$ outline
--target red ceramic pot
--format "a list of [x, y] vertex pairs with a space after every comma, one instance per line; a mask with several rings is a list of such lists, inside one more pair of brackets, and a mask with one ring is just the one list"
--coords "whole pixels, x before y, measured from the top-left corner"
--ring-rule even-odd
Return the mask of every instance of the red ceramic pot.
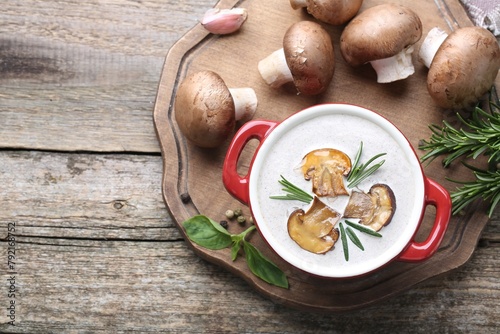
[[[405, 261], [422, 261], [433, 255], [439, 247], [447, 228], [451, 213], [451, 202], [449, 194], [442, 186], [425, 176], [417, 156], [408, 140], [391, 122], [374, 112], [357, 106], [344, 104], [322, 104], [300, 111], [281, 122], [254, 120], [243, 125], [235, 135], [228, 150], [223, 167], [223, 182], [227, 190], [237, 199], [250, 207], [257, 229], [268, 244], [279, 256], [293, 266], [312, 275], [331, 278], [346, 278], [360, 276], [377, 270], [394, 260]], [[312, 194], [310, 181], [305, 180], [297, 168], [305, 155], [315, 149], [332, 148], [342, 151], [353, 160], [362, 141], [363, 145], [362, 163], [379, 153], [385, 153], [383, 166], [358, 186], [356, 190], [367, 192], [373, 184], [382, 183], [391, 187], [396, 201], [396, 209], [390, 223], [380, 230], [381, 238], [377, 238], [361, 232], [356, 233], [364, 247], [363, 251], [350, 242], [349, 261], [345, 260], [341, 239], [336, 243], [334, 249], [324, 254], [316, 254], [303, 249], [290, 237], [287, 227], [288, 217], [293, 210], [300, 208], [307, 210], [307, 204], [296, 201], [270, 199], [270, 196], [283, 194], [282, 187], [278, 182], [281, 176]], [[241, 152], [252, 138], [260, 141], [246, 175], [239, 175], [237, 165]], [[415, 235], [421, 226], [425, 210], [428, 205], [436, 207], [435, 216], [428, 236], [424, 242], [415, 242]], [[324, 203], [342, 213], [347, 202], [348, 196], [343, 199], [321, 198]]]

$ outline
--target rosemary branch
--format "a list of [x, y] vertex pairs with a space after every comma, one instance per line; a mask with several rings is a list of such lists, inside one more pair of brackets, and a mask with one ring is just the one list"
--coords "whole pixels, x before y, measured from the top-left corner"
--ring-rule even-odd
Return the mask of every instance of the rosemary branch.
[[342, 223], [339, 223], [339, 226], [340, 236], [343, 248], [345, 261], [349, 261], [349, 249], [345, 231], [344, 227]]
[[360, 231], [373, 236], [377, 237], [381, 237], [383, 236], [379, 233], [370, 228], [362, 226], [363, 225], [357, 224], [356, 224], [348, 220], [345, 220], [345, 223], [351, 227], [352, 227]]
[[270, 196], [271, 199], [288, 200], [297, 200], [302, 202], [309, 203], [313, 200], [313, 196], [296, 186], [281, 175], [280, 174], [281, 179], [278, 182], [285, 187], [281, 189], [287, 193], [283, 195]]
[[352, 222], [347, 220], [343, 222], [349, 226], [344, 227], [342, 222], [339, 223], [339, 228], [340, 236], [344, 253], [345, 260], [349, 262], [349, 252], [348, 239], [361, 250], [364, 251], [364, 247], [362, 243], [355, 233], [352, 228], [375, 237], [382, 237], [381, 234], [371, 229]]
[[380, 157], [386, 155], [386, 153], [381, 153], [374, 156], [365, 163], [364, 164], [360, 163], [360, 160], [363, 148], [363, 142], [360, 142], [360, 146], [355, 157], [354, 163], [350, 173], [347, 178], [348, 186], [350, 189], [355, 187], [364, 180], [371, 175], [377, 170], [384, 164], [385, 160], [383, 160], [378, 163], [374, 165], [370, 166], [370, 164]]
[[442, 155], [446, 155], [443, 161], [443, 166], [446, 167], [459, 158], [470, 158], [475, 159], [482, 155], [487, 156], [488, 169], [481, 169], [464, 162], [461, 162], [474, 173], [475, 180], [467, 182], [447, 179], [461, 185], [451, 195], [453, 207], [452, 211], [455, 215], [471, 203], [479, 199], [489, 202], [488, 216], [491, 217], [495, 208], [500, 201], [500, 102], [495, 87], [490, 90], [488, 105], [489, 112], [477, 106], [473, 111], [469, 120], [456, 113], [461, 125], [458, 130], [444, 120], [442, 127], [434, 124], [430, 126], [432, 133], [429, 141], [423, 140], [419, 146], [420, 149], [428, 151], [425, 155], [421, 157], [421, 161], [431, 161]]
[[490, 205], [487, 212], [489, 217], [491, 217], [496, 206], [500, 201], [500, 169], [493, 171], [482, 170], [468, 164], [462, 163], [467, 167], [472, 170], [476, 178], [475, 181], [466, 182], [448, 179], [451, 181], [463, 185], [455, 190], [457, 191], [451, 193], [451, 197], [453, 205], [453, 214], [456, 214], [462, 210], [471, 203], [480, 198], [486, 201], [490, 200]]
[[[424, 162], [428, 160], [432, 160], [443, 154], [448, 154], [443, 161], [444, 167], [448, 167], [455, 160], [463, 156], [475, 159], [482, 154], [489, 156], [488, 162], [495, 161], [500, 161], [500, 112], [496, 111], [489, 113], [478, 107], [476, 107], [473, 112], [470, 120], [464, 119], [461, 115], [457, 113], [458, 118], [464, 127], [457, 129], [444, 120], [442, 127], [434, 124], [430, 126], [432, 133], [430, 140], [421, 142], [420, 148], [429, 151], [420, 160]], [[492, 107], [498, 109], [498, 105], [492, 103]]]

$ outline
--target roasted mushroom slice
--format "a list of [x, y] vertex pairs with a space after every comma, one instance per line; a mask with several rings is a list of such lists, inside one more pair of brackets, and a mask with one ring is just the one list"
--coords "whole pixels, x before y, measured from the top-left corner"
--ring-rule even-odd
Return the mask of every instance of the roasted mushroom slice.
[[368, 193], [353, 191], [350, 197], [344, 212], [344, 218], [358, 218], [363, 225], [370, 226], [373, 230], [378, 231], [383, 227], [389, 224], [396, 209], [396, 202], [394, 194], [390, 187], [384, 184], [374, 184]]
[[347, 176], [351, 169], [351, 160], [346, 154], [336, 149], [325, 148], [310, 151], [303, 159], [300, 165], [301, 170], [306, 180], [312, 180], [312, 191], [318, 196], [330, 196], [349, 195], [345, 188], [343, 176]]
[[301, 209], [294, 210], [288, 220], [288, 232], [291, 238], [302, 248], [310, 252], [317, 254], [323, 254], [332, 249], [339, 237], [338, 229], [334, 228], [335, 224], [340, 220], [341, 214], [326, 205], [316, 196], [307, 212]]

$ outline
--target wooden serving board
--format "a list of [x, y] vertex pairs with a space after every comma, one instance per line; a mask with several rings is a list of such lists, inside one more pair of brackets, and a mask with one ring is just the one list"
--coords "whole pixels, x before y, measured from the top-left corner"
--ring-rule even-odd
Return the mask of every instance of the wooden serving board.
[[[426, 69], [416, 61], [416, 53], [423, 39], [416, 45], [414, 56], [416, 73], [406, 80], [388, 84], [377, 84], [374, 70], [368, 65], [354, 70], [346, 65], [339, 51], [339, 38], [343, 27], [324, 26], [331, 35], [335, 47], [336, 67], [333, 82], [324, 94], [314, 97], [299, 96], [285, 89], [273, 90], [264, 83], [257, 70], [257, 62], [280, 47], [283, 34], [292, 23], [301, 20], [315, 20], [304, 11], [292, 9], [288, 0], [275, 1], [255, 0], [221, 0], [216, 6], [221, 8], [244, 7], [248, 9], [248, 19], [238, 33], [224, 36], [210, 35], [199, 23], [183, 37], [168, 51], [160, 82], [154, 112], [154, 120], [163, 156], [164, 170], [162, 188], [165, 202], [181, 232], [185, 236], [181, 223], [193, 215], [203, 214], [217, 221], [225, 219], [224, 213], [227, 209], [242, 208], [245, 215], [249, 216], [249, 210], [229, 195], [222, 184], [221, 170], [228, 143], [217, 149], [200, 149], [187, 142], [180, 133], [174, 118], [174, 97], [179, 84], [187, 74], [201, 70], [212, 70], [220, 74], [230, 87], [253, 87], [260, 102], [255, 117], [279, 121], [294, 113], [312, 105], [329, 102], [353, 103], [375, 111], [390, 119], [405, 135], [416, 149], [421, 139], [428, 139], [430, 135], [429, 124], [441, 124], [443, 119], [456, 123], [455, 112], [439, 109], [429, 97], [426, 88]], [[351, 310], [367, 306], [403, 291], [425, 280], [457, 268], [468, 260], [488, 219], [484, 205], [477, 204], [461, 215], [453, 217], [441, 246], [432, 259], [419, 263], [393, 262], [377, 272], [361, 278], [345, 280], [331, 280], [314, 277], [295, 270], [273, 253], [255, 231], [250, 238], [251, 242], [288, 274], [290, 289], [274, 287], [255, 277], [248, 269], [243, 256], [232, 262], [229, 249], [213, 252], [186, 241], [195, 253], [201, 257], [243, 278], [256, 290], [277, 303], [300, 309], [330, 312]], [[400, 3], [412, 8], [422, 19], [425, 36], [432, 27], [439, 26], [448, 31], [472, 24], [458, 0], [393, 1], [365, 0], [361, 10], [385, 2]], [[452, 191], [457, 185], [447, 181], [446, 177], [463, 180], [470, 177], [470, 172], [460, 164], [446, 170], [442, 168], [439, 161], [424, 166], [425, 174]], [[241, 173], [245, 173], [257, 143], [250, 141], [239, 161]], [[433, 216], [434, 207], [427, 209], [426, 217], [416, 237], [425, 239]], [[229, 229], [233, 234], [247, 227], [231, 223]]]

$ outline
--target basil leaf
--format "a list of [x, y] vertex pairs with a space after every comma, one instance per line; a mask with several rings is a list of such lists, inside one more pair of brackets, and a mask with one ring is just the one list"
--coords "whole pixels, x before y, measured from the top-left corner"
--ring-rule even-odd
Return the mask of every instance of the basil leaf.
[[255, 229], [255, 226], [251, 226], [246, 230], [239, 234], [235, 235], [231, 234], [219, 224], [211, 219], [203, 215], [196, 215], [182, 223], [188, 237], [193, 242], [203, 247], [214, 250], [222, 249], [231, 246], [231, 255], [233, 262], [237, 257], [243, 243], [244, 249], [248, 266], [252, 273], [266, 282], [284, 288], [288, 288], [288, 281], [286, 275], [273, 263], [265, 257], [255, 247], [245, 240], [246, 235]]
[[182, 223], [187, 235], [191, 241], [203, 247], [213, 250], [219, 250], [227, 247], [232, 243], [231, 235], [218, 223], [203, 215], [196, 215]]
[[231, 249], [231, 257], [233, 261], [235, 261], [238, 255], [238, 253], [241, 248], [241, 240], [237, 240], [239, 241], [233, 241]]
[[232, 241], [231, 252], [231, 257], [233, 261], [235, 261], [241, 248], [241, 244], [245, 237], [247, 233], [248, 233], [255, 227], [253, 226], [238, 234], [232, 234], [231, 237]]
[[288, 281], [286, 275], [273, 263], [264, 256], [260, 251], [247, 241], [243, 240], [243, 247], [245, 252], [247, 264], [252, 273], [266, 282], [273, 285], [284, 288], [288, 288]]

